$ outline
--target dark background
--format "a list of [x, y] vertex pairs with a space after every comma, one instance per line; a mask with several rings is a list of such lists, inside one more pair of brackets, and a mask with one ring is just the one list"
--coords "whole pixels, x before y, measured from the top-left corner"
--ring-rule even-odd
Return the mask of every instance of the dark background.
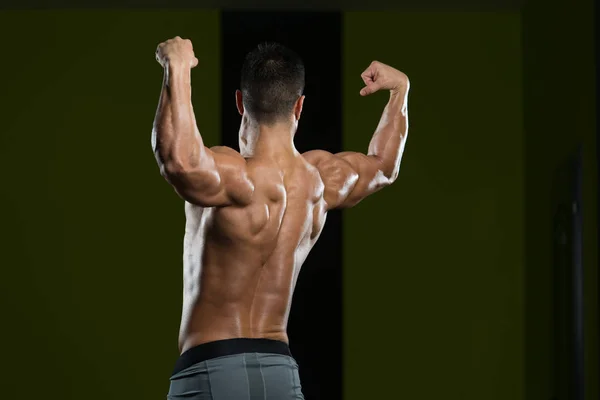
[[[240, 117], [234, 102], [234, 91], [239, 88], [241, 68], [245, 55], [259, 43], [267, 41], [275, 41], [287, 46], [302, 55], [306, 70], [306, 101], [295, 143], [300, 152], [319, 148], [336, 153], [342, 151], [342, 116], [341, 31], [342, 17], [340, 13], [246, 12], [228, 11], [221, 14], [222, 52], [222, 136], [223, 144], [239, 150], [238, 137]], [[307, 398], [322, 399], [340, 398], [342, 387], [342, 340], [343, 336], [342, 317], [342, 212], [329, 212], [326, 226], [302, 268], [297, 284], [288, 329], [291, 350], [301, 369], [303, 392]]]
[[68, 398], [79, 399], [164, 398], [177, 352], [176, 343], [181, 297], [181, 242], [183, 231], [183, 205], [159, 175], [150, 147], [150, 131], [163, 73], [153, 59], [156, 44], [175, 35], [192, 38], [201, 65], [193, 73], [193, 101], [206, 145], [234, 144], [237, 128], [233, 92], [238, 81], [234, 68], [253, 41], [274, 38], [291, 44], [308, 63], [307, 97], [298, 148], [365, 150], [385, 103], [385, 95], [360, 99], [360, 73], [374, 58], [398, 67], [411, 77], [411, 130], [398, 183], [341, 215], [331, 215], [324, 236], [301, 275], [290, 322], [292, 349], [299, 361], [307, 398], [340, 398], [340, 384], [346, 399], [508, 399], [547, 400], [556, 396], [553, 327], [553, 176], [579, 144], [583, 149], [583, 226], [586, 400], [598, 399], [597, 180], [593, 1], [565, 2], [533, 0], [522, 5], [491, 4], [484, 12], [462, 6], [414, 11], [410, 8], [280, 17], [251, 21], [243, 35], [232, 38], [232, 22], [242, 14], [215, 10], [114, 10], [0, 11], [4, 84], [0, 92], [0, 167], [4, 173], [0, 187], [2, 248], [0, 275], [2, 398]]

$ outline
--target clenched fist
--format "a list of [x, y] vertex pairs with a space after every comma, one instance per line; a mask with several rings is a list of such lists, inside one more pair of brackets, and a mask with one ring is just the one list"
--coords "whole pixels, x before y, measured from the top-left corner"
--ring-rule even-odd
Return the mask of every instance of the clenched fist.
[[374, 60], [365, 71], [360, 75], [366, 86], [360, 92], [361, 96], [366, 96], [381, 90], [390, 90], [392, 93], [408, 89], [409, 85], [408, 77], [402, 72], [390, 66]]
[[193, 68], [198, 65], [198, 60], [194, 54], [192, 43], [189, 39], [183, 39], [179, 36], [168, 40], [158, 45], [156, 52], [156, 60], [164, 67], [168, 65], [175, 65]]

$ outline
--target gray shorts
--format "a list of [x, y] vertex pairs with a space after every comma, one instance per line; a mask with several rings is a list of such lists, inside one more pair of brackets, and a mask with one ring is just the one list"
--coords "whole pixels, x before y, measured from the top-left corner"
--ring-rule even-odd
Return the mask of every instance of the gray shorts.
[[302, 394], [297, 363], [290, 354], [286, 343], [263, 339], [231, 339], [199, 345], [185, 352], [178, 360], [173, 374], [170, 379], [170, 387], [167, 399], [172, 400], [275, 400], [304, 399]]

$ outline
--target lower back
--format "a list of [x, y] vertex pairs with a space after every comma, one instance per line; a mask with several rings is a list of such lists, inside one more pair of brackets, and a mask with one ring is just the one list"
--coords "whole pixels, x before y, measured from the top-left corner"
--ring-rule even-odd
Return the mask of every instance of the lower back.
[[[202, 274], [198, 280], [199, 287], [194, 288], [191, 282], [185, 283], [183, 312], [180, 331], [180, 347], [182, 351], [199, 344], [219, 340], [237, 338], [266, 338], [287, 342], [286, 328], [293, 290], [293, 279], [288, 279], [289, 283], [285, 286], [272, 284], [267, 277], [272, 274], [267, 265], [259, 269], [247, 266], [246, 270], [230, 266], [228, 268], [216, 265], [204, 265]], [[225, 275], [232, 275], [239, 271], [239, 279], [228, 279]], [[276, 273], [287, 275], [283, 271], [275, 272]], [[191, 275], [185, 279], [194, 279]], [[226, 273], [221, 272], [228, 269]]]
[[278, 191], [268, 190], [264, 186], [273, 184], [273, 180], [263, 183], [257, 180], [253, 203], [245, 207], [229, 207], [204, 209], [192, 206], [186, 206], [186, 233], [184, 249], [184, 300], [180, 336], [180, 346], [183, 351], [192, 346], [211, 341], [234, 338], [264, 338], [287, 341], [286, 327], [294, 288], [301, 266], [318, 237], [325, 221], [321, 196], [315, 196], [312, 179], [304, 169], [288, 174], [290, 182], [280, 182], [281, 196], [267, 196]]

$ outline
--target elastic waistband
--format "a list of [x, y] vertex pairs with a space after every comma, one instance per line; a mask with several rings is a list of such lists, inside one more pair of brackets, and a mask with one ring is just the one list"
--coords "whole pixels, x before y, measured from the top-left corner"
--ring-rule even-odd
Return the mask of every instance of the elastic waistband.
[[288, 345], [284, 342], [275, 340], [265, 339], [235, 338], [210, 342], [198, 345], [187, 350], [180, 356], [176, 362], [173, 375], [197, 363], [205, 361], [214, 358], [245, 353], [265, 353], [292, 356]]

